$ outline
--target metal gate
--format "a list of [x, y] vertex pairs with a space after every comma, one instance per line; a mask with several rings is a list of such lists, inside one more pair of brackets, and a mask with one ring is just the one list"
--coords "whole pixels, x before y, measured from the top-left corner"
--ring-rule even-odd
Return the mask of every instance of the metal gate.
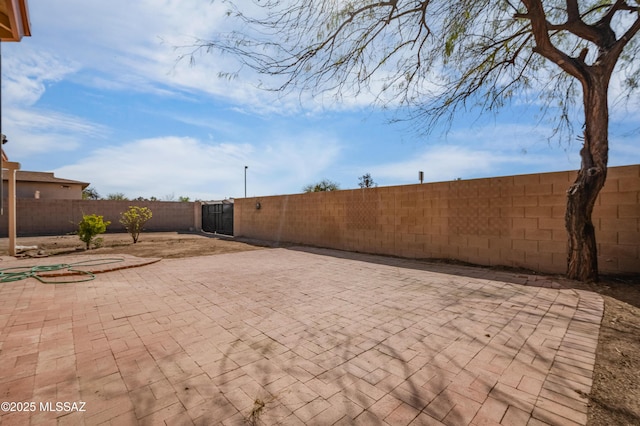
[[226, 200], [219, 202], [214, 202], [202, 205], [202, 228], [205, 232], [209, 232], [229, 235], [233, 235], [233, 212], [234, 206], [231, 201]]

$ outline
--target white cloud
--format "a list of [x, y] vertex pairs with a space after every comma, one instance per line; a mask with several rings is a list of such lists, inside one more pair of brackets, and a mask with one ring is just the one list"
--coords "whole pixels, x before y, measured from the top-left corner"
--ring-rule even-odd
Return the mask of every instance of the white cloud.
[[248, 195], [268, 195], [279, 193], [299, 192], [307, 178], [330, 166], [336, 159], [340, 149], [336, 142], [320, 135], [302, 135], [294, 141], [286, 138], [275, 140], [269, 145], [262, 146], [246, 143], [208, 143], [185, 137], [169, 137], [139, 140], [121, 145], [97, 149], [88, 156], [72, 164], [54, 170], [57, 176], [89, 182], [103, 195], [120, 192], [134, 198], [140, 196], [162, 198], [171, 194], [206, 200], [230, 197], [240, 197], [244, 195], [244, 166], [247, 165]]
[[11, 54], [4, 54], [2, 82], [3, 117], [2, 130], [12, 142], [8, 147], [8, 151], [12, 157], [23, 158], [31, 154], [53, 151], [69, 151], [78, 147], [84, 137], [91, 136], [103, 136], [108, 131], [104, 127], [77, 116], [39, 108], [35, 106], [50, 84], [58, 82], [74, 74], [80, 68], [77, 63], [60, 59], [45, 51], [26, 45], [19, 51], [13, 50]]
[[52, 111], [43, 111], [33, 108], [15, 108], [11, 109], [5, 108], [5, 113], [3, 119], [3, 131], [12, 143], [8, 144], [7, 151], [11, 159], [27, 158], [31, 155], [40, 153], [73, 151], [80, 147], [87, 137], [96, 138], [102, 138], [108, 134], [108, 129], [101, 125], [90, 122], [80, 117], [63, 114]]
[[24, 127], [29, 127], [34, 131], [48, 132], [52, 129], [56, 129], [61, 132], [97, 136], [104, 133], [104, 129], [97, 125], [88, 122], [81, 118], [64, 114], [47, 111], [43, 111], [32, 108], [30, 109], [17, 109], [13, 110], [8, 113], [9, 121], [17, 126]]
[[[289, 97], [261, 90], [256, 87], [264, 76], [260, 76], [245, 67], [239, 77], [229, 81], [218, 77], [220, 71], [233, 72], [241, 66], [232, 55], [223, 55], [215, 51], [200, 50], [194, 55], [195, 65], [190, 64], [189, 55], [196, 40], [208, 40], [238, 23], [226, 16], [227, 6], [222, 2], [197, 2], [145, 0], [133, 2], [122, 0], [106, 2], [89, 2], [82, 0], [67, 0], [59, 2], [33, 2], [30, 6], [33, 35], [18, 46], [7, 47], [12, 57], [25, 61], [24, 46], [33, 46], [41, 54], [60, 64], [73, 64], [73, 81], [99, 89], [140, 92], [179, 97], [182, 93], [207, 94], [231, 101], [254, 113], [266, 114], [273, 113], [287, 114], [301, 110], [319, 111], [328, 106], [332, 109], [351, 109], [371, 105], [382, 83], [375, 80], [373, 93], [364, 92], [356, 97], [346, 92], [336, 104], [333, 93], [325, 93], [313, 99], [309, 91], [304, 93], [294, 92]], [[43, 63], [37, 67], [42, 71], [51, 67]], [[25, 91], [33, 80], [23, 82]], [[274, 86], [275, 80], [271, 77], [267, 86]], [[177, 59], [182, 55], [187, 55], [183, 60]], [[253, 7], [243, 4], [243, 9]]]
[[[31, 39], [25, 39], [24, 45], [38, 45], [42, 51], [58, 52], [58, 61], [77, 64], [76, 81], [96, 87], [152, 93], [169, 93], [184, 90], [195, 90], [234, 99], [248, 99], [248, 94], [256, 92], [250, 84], [235, 82], [231, 85], [217, 78], [216, 74], [230, 58], [222, 58], [214, 53], [198, 55], [198, 66], [190, 67], [188, 61], [176, 62], [181, 53], [175, 47], [192, 44], [197, 39], [208, 39], [214, 32], [224, 28], [226, 6], [221, 2], [187, 2], [175, 0], [162, 1], [150, 0], [137, 1], [115, 0], [107, 2], [89, 2], [82, 0], [67, 0], [60, 2], [41, 1], [30, 4], [33, 34]], [[11, 53], [18, 57], [22, 56], [22, 47], [11, 47]]]
[[503, 174], [517, 174], [518, 165], [529, 173], [553, 170], [569, 170], [579, 166], [578, 146], [573, 146], [566, 150], [557, 146], [551, 146], [540, 136], [545, 130], [533, 127], [517, 125], [499, 125], [495, 126], [472, 127], [452, 132], [445, 141], [433, 144], [410, 160], [369, 167], [373, 176], [388, 181], [404, 183], [412, 183], [417, 181], [418, 171], [423, 171], [425, 182], [445, 181], [460, 178], [470, 178], [487, 177]]
[[18, 108], [6, 109], [3, 119], [3, 131], [11, 142], [7, 148], [10, 158], [27, 158], [31, 155], [40, 153], [72, 151], [80, 147], [87, 137], [96, 138], [101, 138], [108, 134], [108, 129], [101, 125], [90, 122], [80, 117], [63, 114], [52, 111], [45, 111], [32, 108]]
[[[20, 44], [38, 45], [43, 49], [58, 52], [65, 57], [56, 59], [63, 63], [72, 63], [79, 72], [74, 77], [85, 84], [117, 90], [129, 90], [168, 95], [183, 91], [208, 94], [230, 100], [253, 111], [277, 112], [298, 111], [302, 103], [306, 109], [317, 110], [329, 105], [333, 108], [359, 108], [370, 105], [382, 86], [384, 78], [393, 70], [383, 68], [372, 83], [372, 93], [362, 93], [356, 97], [345, 93], [340, 104], [335, 104], [329, 92], [312, 100], [309, 93], [296, 93], [290, 98], [274, 99], [274, 95], [254, 88], [260, 78], [245, 68], [240, 78], [230, 81], [218, 78], [217, 71], [235, 71], [238, 65], [231, 55], [222, 55], [214, 51], [196, 54], [196, 66], [190, 66], [188, 60], [176, 62], [180, 55], [189, 52], [189, 48], [176, 50], [175, 46], [188, 46], [198, 39], [211, 39], [215, 33], [223, 32], [238, 22], [226, 16], [228, 5], [218, 1], [142, 0], [138, 1], [114, 0], [107, 2], [89, 2], [85, 0], [67, 0], [55, 2], [41, 0], [30, 3], [33, 37]], [[22, 47], [8, 47], [13, 55], [21, 55]], [[247, 2], [242, 4], [243, 9], [261, 10]], [[430, 79], [438, 79], [434, 71]]]
[[78, 64], [68, 61], [60, 60], [48, 52], [32, 48], [28, 45], [19, 51], [11, 51], [18, 54], [3, 54], [2, 87], [3, 102], [8, 105], [31, 106], [37, 102], [45, 91], [48, 83], [59, 81], [78, 70]]

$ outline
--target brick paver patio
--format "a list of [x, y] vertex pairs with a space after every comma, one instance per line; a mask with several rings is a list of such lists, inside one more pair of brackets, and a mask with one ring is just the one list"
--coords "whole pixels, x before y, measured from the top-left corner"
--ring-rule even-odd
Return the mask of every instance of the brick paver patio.
[[[43, 284], [32, 278], [0, 284], [0, 401], [4, 401], [1, 424], [124, 425], [256, 424], [475, 425], [584, 425], [588, 416], [585, 395], [589, 393], [603, 303], [595, 293], [560, 288], [551, 280], [534, 276], [317, 249], [267, 249], [240, 253], [162, 261], [140, 267], [97, 274], [95, 281], [72, 284]], [[17, 263], [3, 260], [3, 268]]]

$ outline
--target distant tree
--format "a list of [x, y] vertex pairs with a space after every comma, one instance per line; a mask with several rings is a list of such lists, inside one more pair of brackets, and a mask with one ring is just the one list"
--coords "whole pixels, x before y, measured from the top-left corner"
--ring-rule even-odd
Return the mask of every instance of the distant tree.
[[[431, 130], [436, 120], [451, 121], [457, 112], [476, 106], [483, 111], [495, 111], [513, 100], [517, 103], [532, 97], [543, 113], [554, 114], [553, 133], [560, 138], [573, 135], [574, 108], [581, 108], [584, 120], [580, 125], [584, 132], [580, 169], [573, 184], [568, 188], [565, 221], [568, 236], [567, 253], [567, 276], [571, 279], [598, 281], [597, 247], [592, 212], [607, 175], [609, 143], [609, 87], [615, 72], [614, 83], [620, 102], [634, 102], [640, 89], [640, 0], [520, 0], [483, 0], [347, 1], [325, 0], [252, 1], [227, 0], [228, 18], [237, 20], [239, 30], [217, 35], [212, 40], [195, 42], [194, 50], [217, 51], [232, 55], [241, 65], [263, 76], [273, 77], [269, 89], [280, 91], [299, 89], [311, 94], [330, 94], [338, 99], [363, 93], [372, 95], [383, 104], [408, 106], [409, 115], [418, 120], [422, 129]], [[223, 78], [236, 75], [231, 69], [220, 73]]]
[[124, 200], [128, 200], [128, 198], [122, 193], [112, 193], [108, 194], [106, 199], [109, 200], [120, 200], [120, 201]]
[[95, 188], [89, 186], [82, 191], [82, 199], [85, 200], [99, 200], [101, 197]]
[[313, 192], [335, 191], [340, 189], [339, 184], [335, 182], [331, 181], [327, 179], [324, 179], [314, 184], [309, 184], [302, 188], [305, 193]]
[[358, 184], [360, 188], [366, 188], [377, 187], [377, 183], [374, 182], [370, 174], [371, 173], [367, 173], [362, 176], [358, 178], [360, 182]]
[[186, 196], [180, 196], [178, 199], [179, 202], [188, 202], [190, 201], [190, 197]]
[[141, 233], [146, 222], [152, 218], [152, 212], [148, 207], [130, 206], [126, 212], [122, 212], [120, 222], [131, 236], [134, 244], [138, 241], [140, 233]]
[[159, 201], [157, 197], [153, 196], [152, 195], [149, 199], [149, 201]]

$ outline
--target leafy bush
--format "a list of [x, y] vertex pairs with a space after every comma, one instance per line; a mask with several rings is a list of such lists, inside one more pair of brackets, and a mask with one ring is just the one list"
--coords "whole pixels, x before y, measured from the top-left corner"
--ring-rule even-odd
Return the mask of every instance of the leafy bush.
[[103, 216], [94, 214], [90, 215], [83, 215], [83, 219], [78, 225], [78, 235], [81, 241], [83, 241], [86, 245], [86, 249], [88, 250], [94, 237], [105, 232], [107, 227], [112, 222], [103, 220]]
[[130, 206], [128, 211], [122, 212], [120, 222], [132, 237], [134, 244], [138, 241], [141, 232], [145, 223], [152, 218], [152, 211], [147, 207]]

